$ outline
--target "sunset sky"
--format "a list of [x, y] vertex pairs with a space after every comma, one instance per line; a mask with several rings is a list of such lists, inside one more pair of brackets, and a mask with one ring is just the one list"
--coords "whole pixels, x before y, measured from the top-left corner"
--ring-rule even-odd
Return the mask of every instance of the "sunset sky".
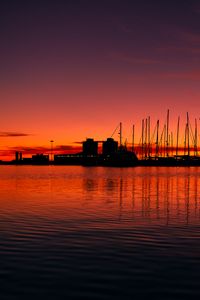
[[167, 109], [170, 109], [170, 122], [171, 130], [176, 130], [177, 117], [181, 115], [181, 124], [184, 125], [187, 110], [193, 125], [195, 116], [200, 127], [200, 113], [199, 109], [200, 97], [200, 0], [170, 0], [166, 1], [152, 0], [131, 1], [121, 0], [100, 0], [32, 1], [11, 0], [1, 1], [0, 8], [0, 130], [0, 159], [4, 159], [16, 149], [27, 150], [24, 152], [45, 151], [50, 147], [50, 140], [54, 139], [54, 148], [70, 150], [72, 146], [78, 146], [74, 142], [81, 141], [88, 137], [101, 140], [110, 136], [119, 122], [123, 122], [123, 139], [131, 140], [131, 128], [134, 123], [138, 141], [141, 134], [141, 120], [151, 115], [153, 128], [157, 119], [165, 122]]

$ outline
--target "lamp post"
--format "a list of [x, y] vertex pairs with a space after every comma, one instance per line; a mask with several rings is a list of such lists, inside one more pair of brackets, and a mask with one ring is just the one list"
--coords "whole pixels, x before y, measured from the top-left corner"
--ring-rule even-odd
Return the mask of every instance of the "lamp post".
[[55, 141], [51, 140], [50, 142], [51, 144], [51, 148], [50, 161], [53, 161], [53, 142]]

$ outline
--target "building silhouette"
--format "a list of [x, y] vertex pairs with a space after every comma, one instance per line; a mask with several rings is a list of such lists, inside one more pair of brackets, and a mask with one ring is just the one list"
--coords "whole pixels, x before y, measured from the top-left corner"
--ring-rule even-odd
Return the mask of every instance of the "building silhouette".
[[118, 143], [116, 140], [115, 142], [113, 138], [107, 138], [107, 140], [103, 142], [102, 153], [105, 156], [111, 155], [117, 152], [118, 150]]
[[32, 162], [37, 164], [38, 162], [38, 164], [47, 163], [49, 162], [49, 155], [39, 154], [34, 154], [36, 155], [32, 155]]
[[22, 152], [16, 151], [15, 154], [15, 161], [17, 162], [21, 162], [23, 160], [22, 156]]
[[91, 138], [86, 139], [82, 144], [83, 151], [82, 152], [84, 156], [97, 156], [98, 154], [98, 142]]

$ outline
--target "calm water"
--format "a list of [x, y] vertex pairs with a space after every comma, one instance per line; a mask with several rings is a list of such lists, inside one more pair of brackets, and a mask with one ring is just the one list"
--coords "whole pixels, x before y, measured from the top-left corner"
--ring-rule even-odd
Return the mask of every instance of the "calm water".
[[46, 297], [50, 299], [148, 299], [197, 299], [200, 295], [199, 275], [200, 271], [200, 168], [144, 168], [104, 168], [36, 166], [0, 166], [0, 299], [42, 299]]

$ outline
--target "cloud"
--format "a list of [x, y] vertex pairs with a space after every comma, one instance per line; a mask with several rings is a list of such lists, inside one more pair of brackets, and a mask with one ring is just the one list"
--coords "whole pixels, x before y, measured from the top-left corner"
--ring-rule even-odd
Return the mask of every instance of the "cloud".
[[[51, 147], [45, 146], [38, 146], [34, 147], [26, 146], [17, 146], [15, 147], [8, 147], [7, 150], [3, 150], [3, 151], [7, 151], [10, 153], [14, 153], [15, 151], [19, 151], [24, 153], [25, 154], [31, 154], [46, 153], [50, 153], [51, 151]], [[82, 148], [81, 146], [63, 145], [56, 145], [53, 149], [54, 154], [61, 153], [74, 153], [79, 152], [83, 149]]]
[[161, 61], [153, 59], [141, 57], [133, 57], [129, 55], [127, 55], [123, 53], [119, 53], [115, 52], [116, 53], [111, 53], [110, 56], [113, 59], [124, 62], [131, 64], [146, 65], [150, 65], [159, 64], [160, 62]]
[[190, 71], [178, 72], [174, 72], [164, 73], [160, 75], [163, 77], [168, 78], [179, 79], [195, 81], [199, 81], [200, 79], [200, 70], [192, 70]]
[[76, 149], [74, 148], [78, 148], [77, 147], [69, 145], [56, 145], [56, 147], [54, 148], [57, 152], [59, 150], [63, 151], [67, 150], [65, 151], [71, 150], [69, 151]]
[[156, 48], [156, 50], [160, 53], [171, 54], [169, 55], [174, 54], [176, 55], [180, 53], [181, 54], [186, 54], [195, 55], [199, 58], [200, 50], [200, 34], [198, 33], [193, 32], [179, 29], [174, 29], [173, 35], [176, 40], [168, 44], [163, 44], [165, 45]]
[[182, 40], [183, 40], [189, 43], [196, 44], [200, 45], [200, 34], [188, 31], [180, 31], [179, 34]]
[[18, 132], [0, 132], [0, 137], [22, 137], [31, 136], [31, 134], [24, 133]]
[[41, 153], [45, 152], [50, 151], [50, 147], [46, 147], [40, 146], [36, 147], [22, 146], [18, 146], [14, 147], [9, 147], [8, 146], [9, 150], [15, 151], [19, 151], [32, 153], [34, 152]]
[[182, 46], [167, 46], [163, 47], [160, 47], [156, 49], [159, 51], [164, 52], [168, 52], [172, 53], [176, 52], [180, 52], [184, 53], [185, 52], [193, 54], [200, 54], [200, 47], [196, 47]]

